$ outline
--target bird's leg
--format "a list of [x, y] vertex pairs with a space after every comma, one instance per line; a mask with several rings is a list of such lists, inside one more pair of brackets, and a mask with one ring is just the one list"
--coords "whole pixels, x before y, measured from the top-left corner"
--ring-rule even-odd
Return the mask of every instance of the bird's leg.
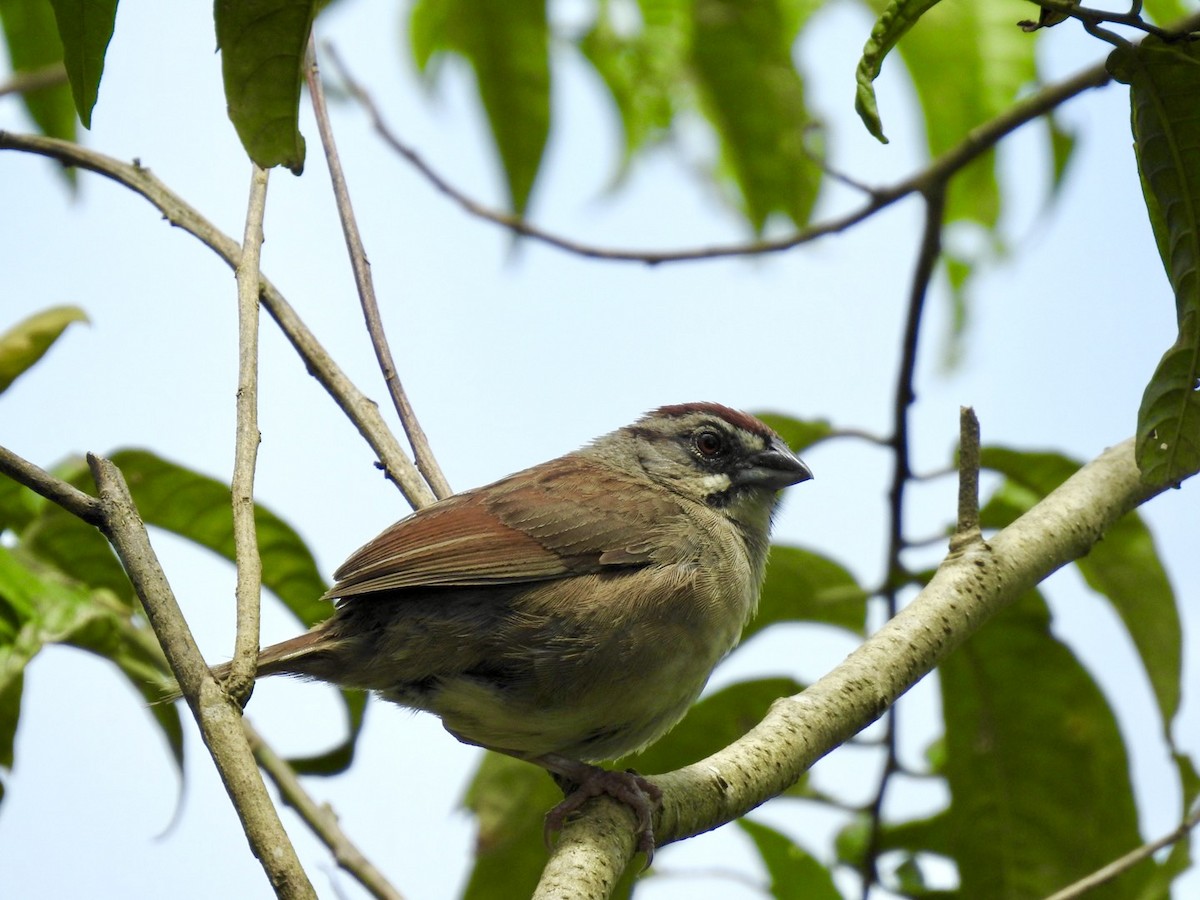
[[545, 840], [549, 847], [553, 833], [560, 831], [569, 815], [577, 811], [592, 797], [606, 794], [630, 807], [637, 818], [638, 842], [637, 849], [646, 854], [648, 868], [653, 857], [655, 845], [652, 824], [653, 814], [661, 802], [662, 790], [645, 778], [631, 771], [623, 772], [609, 770], [554, 754], [547, 754], [528, 760], [550, 771], [567, 793], [566, 798], [547, 813], [545, 820]]

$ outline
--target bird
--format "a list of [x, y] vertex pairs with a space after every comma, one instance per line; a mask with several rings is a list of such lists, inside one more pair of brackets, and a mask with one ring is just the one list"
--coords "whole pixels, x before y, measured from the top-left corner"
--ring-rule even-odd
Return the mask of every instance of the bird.
[[[651, 860], [654, 848], [652, 820], [662, 791], [643, 776], [595, 765], [642, 749], [669, 732], [698, 697], [717, 663], [733, 649], [757, 606], [768, 554], [771, 522], [783, 488], [808, 480], [813, 473], [775, 431], [749, 414], [707, 401], [663, 406], [573, 452], [423, 507], [388, 528], [345, 560], [325, 598], [336, 602], [331, 617], [308, 632], [259, 651], [257, 676], [284, 674], [372, 691], [400, 706], [433, 713], [456, 739], [531, 762], [549, 771], [569, 793], [546, 817], [546, 842], [589, 797], [607, 793], [632, 808], [637, 822], [637, 847]], [[228, 676], [229, 663], [211, 670], [219, 681]]]

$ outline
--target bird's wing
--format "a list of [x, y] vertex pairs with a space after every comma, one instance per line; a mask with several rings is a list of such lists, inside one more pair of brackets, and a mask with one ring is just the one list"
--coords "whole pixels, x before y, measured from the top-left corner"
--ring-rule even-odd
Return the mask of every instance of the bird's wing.
[[552, 468], [538, 467], [516, 474], [488, 487], [456, 495], [402, 519], [352, 555], [335, 574], [336, 583], [326, 596], [338, 598], [406, 588], [497, 585], [539, 581], [605, 570], [617, 566], [639, 566], [651, 562], [651, 530], [681, 511], [670, 497], [647, 500], [645, 486], [601, 468], [585, 458], [573, 455], [558, 459]]

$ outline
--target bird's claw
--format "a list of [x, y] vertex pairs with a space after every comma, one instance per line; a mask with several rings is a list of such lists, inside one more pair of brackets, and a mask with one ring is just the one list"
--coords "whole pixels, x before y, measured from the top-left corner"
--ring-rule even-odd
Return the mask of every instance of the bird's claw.
[[551, 849], [553, 835], [560, 831], [570, 815], [577, 811], [591, 798], [606, 794], [629, 807], [637, 818], [638, 850], [646, 855], [645, 869], [649, 867], [654, 856], [655, 842], [652, 824], [653, 815], [661, 802], [662, 790], [645, 778], [632, 771], [619, 772], [593, 767], [586, 776], [564, 800], [548, 812], [545, 818], [544, 837], [547, 847]]

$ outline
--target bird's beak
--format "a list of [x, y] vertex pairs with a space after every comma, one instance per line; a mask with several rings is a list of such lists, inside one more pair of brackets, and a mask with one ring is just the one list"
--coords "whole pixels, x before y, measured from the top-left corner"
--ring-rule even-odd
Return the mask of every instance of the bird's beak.
[[737, 473], [736, 480], [742, 484], [751, 484], [777, 490], [812, 479], [812, 471], [781, 439], [775, 438], [767, 448], [750, 457], [745, 468]]

